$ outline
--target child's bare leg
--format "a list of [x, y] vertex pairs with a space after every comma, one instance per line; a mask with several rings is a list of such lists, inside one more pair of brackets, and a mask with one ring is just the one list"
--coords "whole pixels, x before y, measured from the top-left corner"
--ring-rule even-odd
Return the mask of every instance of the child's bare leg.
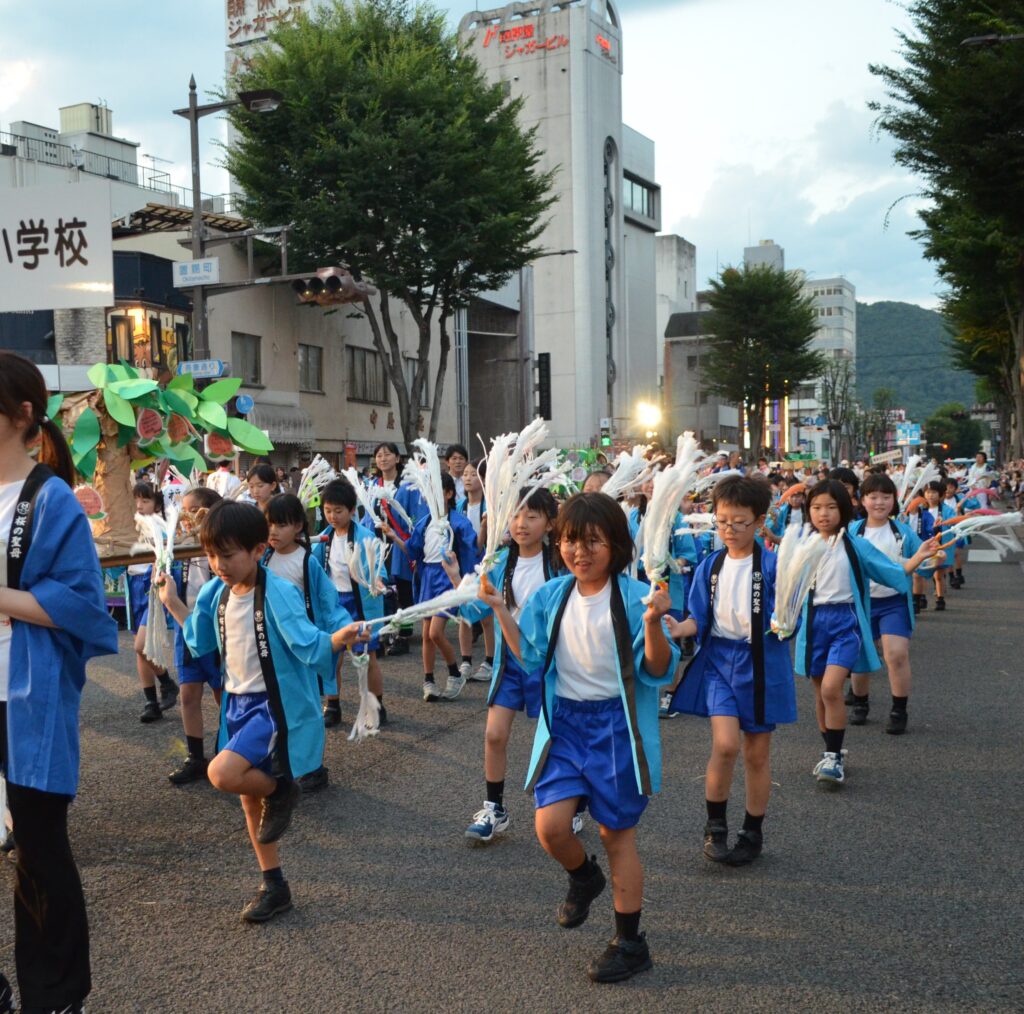
[[436, 653], [435, 645], [431, 638], [431, 630], [432, 620], [428, 619], [423, 621], [421, 649], [422, 653], [423, 668], [424, 674], [431, 674], [434, 668]]
[[245, 795], [241, 795], [240, 800], [245, 816], [250, 839], [260, 867], [261, 871], [276, 869], [280, 866], [279, 853], [277, 843], [261, 844], [258, 840], [258, 833], [262, 811], [262, 797]]
[[706, 782], [705, 795], [707, 800], [714, 802], [725, 802], [729, 797], [736, 760], [740, 750], [739, 724], [738, 719], [730, 716], [711, 716], [712, 749], [706, 768]]
[[222, 750], [211, 761], [208, 770], [208, 776], [212, 785], [220, 791], [261, 799], [271, 794], [277, 786], [276, 780], [264, 772], [252, 766], [246, 758], [229, 750]]
[[429, 632], [429, 638], [434, 648], [440, 651], [445, 663], [449, 666], [455, 663], [456, 657], [454, 650], [446, 636], [446, 627], [447, 619], [443, 616], [435, 616], [430, 619]]
[[642, 905], [643, 871], [636, 845], [635, 828], [620, 830], [613, 830], [599, 824], [600, 834], [609, 862], [611, 872], [614, 904], [615, 911], [621, 913], [631, 913], [638, 912]]
[[586, 852], [578, 837], [572, 832], [572, 821], [578, 806], [579, 798], [569, 798], [536, 809], [535, 826], [538, 840], [547, 853], [568, 871], [577, 869], [583, 865], [587, 858]]
[[493, 615], [488, 615], [482, 620], [482, 624], [484, 636], [485, 654], [486, 658], [493, 658], [495, 654], [495, 641], [494, 622]]
[[180, 688], [181, 713], [184, 734], [188, 737], [195, 737], [202, 738], [204, 733], [204, 726], [201, 706], [204, 683], [183, 683]]
[[376, 650], [369, 653], [369, 660], [367, 680], [368, 689], [372, 693], [379, 699], [383, 694], [383, 678], [381, 666], [378, 660]]
[[824, 732], [826, 728], [826, 714], [821, 691], [822, 677], [818, 676], [812, 676], [811, 681], [815, 696], [815, 708], [819, 731]]
[[473, 634], [472, 625], [465, 623], [459, 623], [458, 628], [458, 635], [460, 656], [472, 658], [473, 650]]
[[850, 670], [834, 665], [827, 665], [823, 679], [815, 682], [819, 689], [824, 715], [824, 724], [823, 728], [837, 730], [846, 728], [847, 718], [846, 710], [843, 700], [843, 684]]
[[909, 697], [911, 690], [911, 668], [909, 654], [909, 639], [897, 635], [883, 635], [881, 639], [883, 654], [888, 673], [892, 697]]
[[485, 778], [488, 782], [500, 782], [505, 780], [507, 768], [507, 749], [511, 728], [517, 712], [499, 705], [489, 706], [485, 732], [484, 758]]
[[764, 816], [771, 790], [770, 766], [769, 762], [770, 754], [771, 733], [743, 733], [743, 748], [746, 796], [746, 811], [753, 816]]

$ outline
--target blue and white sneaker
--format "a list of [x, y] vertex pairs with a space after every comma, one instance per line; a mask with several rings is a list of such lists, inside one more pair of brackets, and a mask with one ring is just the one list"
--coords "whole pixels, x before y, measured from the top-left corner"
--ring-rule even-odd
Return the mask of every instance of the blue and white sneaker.
[[817, 763], [812, 771], [819, 783], [823, 783], [827, 786], [838, 787], [844, 782], [845, 777], [842, 756], [835, 753], [825, 751], [821, 760]]
[[673, 695], [671, 691], [666, 691], [661, 696], [659, 706], [659, 719], [672, 719], [678, 716], [679, 712], [671, 708]]
[[483, 809], [476, 813], [473, 818], [473, 823], [465, 830], [465, 835], [471, 845], [487, 844], [497, 835], [503, 834], [510, 825], [510, 818], [507, 809], [490, 801], [485, 801]]

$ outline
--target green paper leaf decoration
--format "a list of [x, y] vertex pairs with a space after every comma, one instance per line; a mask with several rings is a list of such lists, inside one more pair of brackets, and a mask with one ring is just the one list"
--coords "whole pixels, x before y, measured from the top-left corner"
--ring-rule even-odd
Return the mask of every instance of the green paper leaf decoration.
[[121, 425], [135, 427], [135, 413], [131, 405], [111, 388], [105, 388], [103, 394], [104, 403], [109, 414], [114, 419]]
[[74, 457], [82, 456], [92, 450], [98, 445], [101, 434], [99, 420], [91, 408], [85, 408], [79, 417], [76, 423], [71, 443], [71, 447]]
[[181, 375], [176, 375], [167, 385], [167, 389], [177, 391], [186, 391], [191, 392], [194, 388], [194, 382], [191, 374], [185, 374]]
[[107, 386], [123, 399], [131, 401], [144, 396], [159, 389], [159, 385], [155, 380], [143, 379], [127, 379], [113, 382]]
[[124, 379], [137, 379], [140, 375], [138, 370], [123, 358], [119, 360], [119, 369], [124, 371]]
[[222, 430], [227, 428], [228, 422], [224, 408], [219, 403], [203, 400], [199, 402], [198, 411], [199, 417], [212, 428]]
[[189, 403], [197, 400], [191, 395], [187, 396], [183, 394], [169, 389], [162, 392], [161, 397], [168, 410], [184, 417], [190, 420], [194, 419], [195, 406]]
[[111, 367], [104, 363], [98, 363], [91, 367], [87, 372], [87, 376], [89, 380], [96, 388], [101, 389], [105, 388], [107, 384], [116, 379], [111, 371]]
[[273, 444], [263, 431], [242, 419], [233, 417], [228, 419], [228, 430], [234, 442], [249, 453], [260, 454], [273, 450]]
[[82, 476], [88, 480], [93, 480], [97, 462], [97, 450], [94, 448], [81, 455], [73, 455], [74, 462], [77, 469]]
[[236, 394], [242, 383], [242, 378], [226, 378], [215, 382], [198, 393], [203, 401], [216, 403], [222, 405]]
[[117, 445], [118, 449], [121, 449], [137, 438], [137, 432], [134, 424], [130, 426], [119, 425]]
[[50, 419], [55, 421], [65, 398], [63, 394], [53, 394], [48, 399], [47, 403], [46, 414]]
[[150, 456], [144, 458], [132, 461], [130, 467], [133, 472], [145, 467], [155, 462], [157, 458]]

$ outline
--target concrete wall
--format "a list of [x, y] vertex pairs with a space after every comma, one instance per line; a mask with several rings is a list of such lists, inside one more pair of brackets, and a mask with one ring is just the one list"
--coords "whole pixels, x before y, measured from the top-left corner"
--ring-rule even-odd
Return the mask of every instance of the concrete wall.
[[656, 236], [655, 251], [656, 304], [656, 330], [658, 338], [657, 362], [659, 377], [663, 374], [665, 350], [665, 332], [670, 316], [678, 312], [691, 312], [696, 310], [696, 246], [680, 236], [671, 234]]

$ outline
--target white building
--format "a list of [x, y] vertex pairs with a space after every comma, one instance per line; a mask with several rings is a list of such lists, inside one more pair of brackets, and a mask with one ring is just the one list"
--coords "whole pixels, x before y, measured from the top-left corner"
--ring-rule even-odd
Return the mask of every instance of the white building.
[[557, 169], [553, 190], [557, 198], [540, 243], [551, 254], [533, 264], [532, 354], [549, 356], [552, 397], [551, 440], [562, 446], [587, 445], [597, 436], [602, 419], [612, 419], [617, 436], [624, 439], [638, 432], [634, 416], [637, 401], [657, 401], [658, 333], [655, 288], [655, 235], [660, 225], [660, 189], [654, 181], [654, 143], [623, 125], [621, 112], [622, 38], [617, 11], [608, 0], [543, 1], [466, 14], [459, 31], [490, 81], [501, 81], [510, 95], [523, 98], [522, 125], [536, 127], [541, 169]]
[[665, 335], [672, 314], [693, 312], [697, 309], [696, 292], [696, 246], [680, 236], [669, 233], [656, 237], [656, 323], [658, 338], [658, 365], [659, 379], [663, 382], [666, 366]]

